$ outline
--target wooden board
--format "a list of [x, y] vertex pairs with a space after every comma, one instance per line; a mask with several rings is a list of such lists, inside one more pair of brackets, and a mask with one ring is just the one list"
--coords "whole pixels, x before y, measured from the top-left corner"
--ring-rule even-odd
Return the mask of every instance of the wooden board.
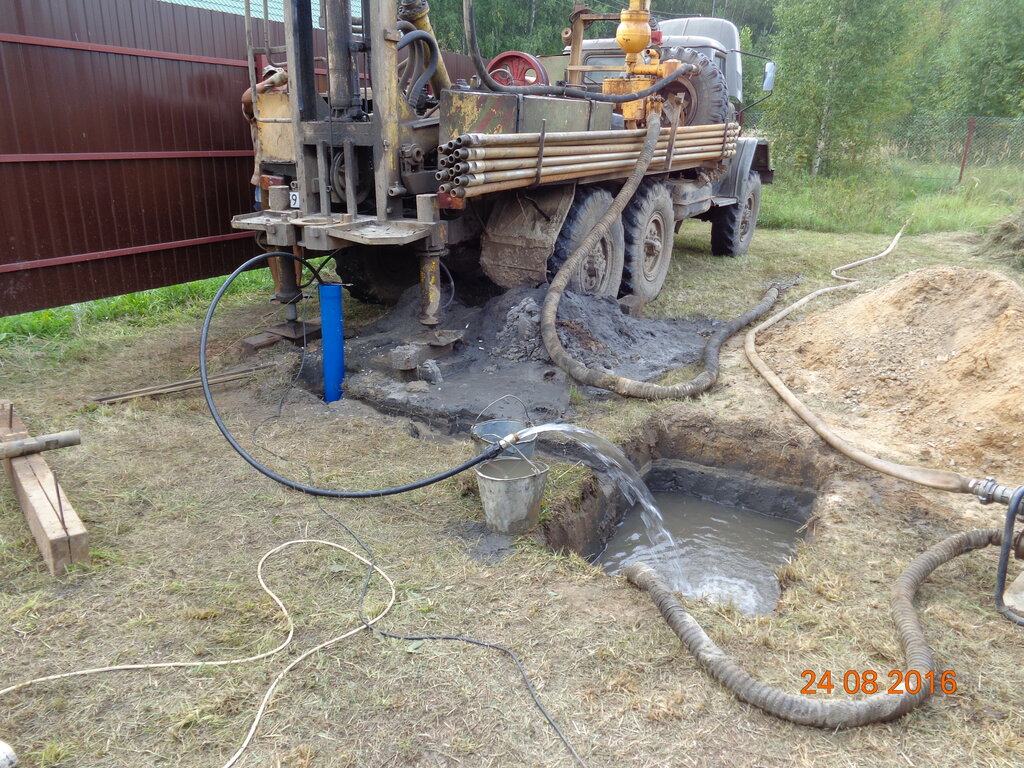
[[[58, 575], [64, 572], [72, 563], [89, 563], [88, 533], [41, 454], [36, 454], [3, 460], [6, 475], [19, 501], [25, 518], [51, 574]], [[12, 403], [0, 400], [0, 440], [20, 439], [29, 436], [27, 429], [14, 412]]]

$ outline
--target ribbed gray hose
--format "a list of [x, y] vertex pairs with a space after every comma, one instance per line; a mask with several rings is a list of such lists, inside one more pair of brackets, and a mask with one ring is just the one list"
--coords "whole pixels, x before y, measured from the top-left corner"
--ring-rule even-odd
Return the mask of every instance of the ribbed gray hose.
[[[738, 698], [784, 720], [803, 725], [831, 729], [847, 728], [899, 719], [929, 697], [928, 686], [922, 685], [920, 692], [897, 694], [880, 693], [858, 700], [822, 699], [812, 696], [791, 694], [758, 681], [722, 651], [680, 604], [655, 570], [643, 563], [633, 563], [623, 571], [631, 583], [649, 593], [664, 619], [703, 668]], [[924, 681], [926, 672], [935, 672], [934, 657], [913, 604], [917, 590], [935, 569], [961, 555], [991, 545], [1001, 545], [1002, 532], [994, 529], [978, 529], [953, 535], [927, 550], [913, 561], [894, 584], [891, 594], [890, 607], [900, 643], [906, 658], [905, 671], [916, 670]]]
[[780, 291], [775, 285], [769, 289], [760, 303], [745, 314], [730, 321], [717, 331], [704, 348], [703, 356], [704, 370], [691, 381], [671, 386], [664, 386], [635, 380], [591, 369], [574, 359], [564, 348], [557, 334], [557, 316], [558, 306], [571, 277], [581, 262], [597, 245], [632, 197], [643, 178], [651, 161], [660, 132], [660, 123], [655, 116], [649, 116], [649, 124], [642, 153], [633, 171], [607, 211], [557, 272], [547, 292], [542, 309], [540, 323], [542, 337], [546, 350], [556, 365], [579, 382], [615, 392], [623, 396], [650, 399], [680, 399], [694, 396], [709, 389], [717, 381], [719, 373], [719, 351], [723, 343], [740, 329], [767, 312], [778, 298]]

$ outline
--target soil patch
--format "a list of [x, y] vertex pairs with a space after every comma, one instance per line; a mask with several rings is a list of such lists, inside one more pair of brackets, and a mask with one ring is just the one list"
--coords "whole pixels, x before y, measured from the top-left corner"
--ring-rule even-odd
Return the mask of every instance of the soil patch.
[[919, 461], [941, 467], [956, 467], [973, 473], [1020, 474], [1024, 429], [1024, 288], [997, 273], [945, 265], [914, 271], [836, 308], [810, 315], [803, 322], [766, 333], [762, 338], [765, 354], [784, 379], [800, 393], [841, 403], [846, 426], [878, 425], [893, 442], [900, 444]]

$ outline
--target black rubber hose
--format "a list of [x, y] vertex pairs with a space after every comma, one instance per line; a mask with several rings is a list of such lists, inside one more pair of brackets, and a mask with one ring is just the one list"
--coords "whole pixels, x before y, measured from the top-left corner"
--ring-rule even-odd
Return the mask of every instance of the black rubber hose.
[[405, 34], [399, 41], [397, 45], [397, 51], [402, 49], [413, 42], [422, 41], [426, 43], [430, 52], [426, 67], [409, 90], [407, 99], [414, 104], [416, 96], [425, 90], [427, 85], [437, 70], [440, 53], [438, 45], [433, 36], [422, 30], [417, 30]]
[[1004, 595], [1010, 551], [1013, 543], [1015, 521], [1024, 502], [1024, 486], [1020, 486], [1014, 493], [1009, 503], [1004, 525], [995, 589], [995, 604], [1000, 613], [1017, 625], [1024, 626], [1024, 617], [1005, 604], [1003, 596]]
[[484, 85], [491, 91], [529, 95], [557, 96], [620, 104], [638, 100], [656, 94], [682, 77], [691, 74], [694, 69], [685, 65], [671, 74], [657, 81], [652, 85], [640, 91], [626, 94], [605, 94], [564, 86], [531, 85], [527, 86], [507, 86], [496, 82], [487, 71], [487, 66], [480, 53], [477, 40], [473, 0], [463, 0], [464, 25], [467, 36], [469, 50], [477, 73]]
[[234, 450], [248, 463], [259, 472], [269, 478], [297, 491], [316, 496], [335, 498], [367, 498], [389, 496], [421, 488], [446, 479], [492, 458], [503, 450], [503, 445], [496, 444], [477, 456], [444, 472], [408, 484], [370, 491], [346, 491], [320, 488], [296, 482], [277, 473], [260, 463], [240, 445], [225, 424], [214, 402], [210, 387], [206, 362], [209, 331], [215, 311], [222, 297], [241, 273], [272, 257], [286, 258], [298, 262], [313, 271], [318, 283], [322, 282], [314, 267], [308, 261], [288, 252], [280, 251], [257, 255], [240, 265], [226, 280], [216, 294], [207, 312], [202, 328], [200, 344], [200, 375], [205, 399], [215, 423], [222, 434]]
[[[665, 620], [702, 667], [740, 699], [784, 720], [804, 725], [830, 729], [846, 728], [893, 720], [905, 715], [930, 695], [930, 686], [922, 685], [917, 693], [879, 693], [860, 700], [824, 700], [804, 695], [791, 694], [756, 680], [722, 651], [680, 604], [655, 570], [643, 563], [632, 563], [624, 571], [631, 583], [648, 592]], [[934, 658], [913, 603], [918, 588], [936, 568], [965, 553], [1003, 542], [1003, 533], [994, 529], [979, 529], [953, 535], [919, 555], [895, 582], [891, 594], [890, 607], [900, 643], [906, 658], [906, 671], [915, 670], [924, 681], [926, 673], [935, 671]]]

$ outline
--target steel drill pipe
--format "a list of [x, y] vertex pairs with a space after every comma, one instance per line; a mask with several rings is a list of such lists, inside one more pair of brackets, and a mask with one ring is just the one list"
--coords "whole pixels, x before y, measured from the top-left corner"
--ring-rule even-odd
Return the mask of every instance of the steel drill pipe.
[[[515, 159], [467, 161], [457, 163], [448, 169], [458, 174], [477, 173], [536, 168], [538, 157]], [[586, 164], [592, 161], [601, 161], [634, 160], [640, 156], [640, 150], [614, 153], [605, 153], [593, 154], [582, 150], [575, 154], [552, 157], [545, 156], [540, 158], [542, 167], [549, 167], [557, 165]], [[676, 145], [673, 157], [685, 157], [693, 154], [734, 150], [736, 146], [735, 142], [697, 145], [685, 149]], [[654, 158], [664, 160], [668, 153], [668, 143], [659, 146]]]
[[[647, 129], [629, 129], [623, 130], [552, 132], [544, 134], [545, 144], [566, 143], [577, 143], [588, 144], [602, 141], [638, 138], [642, 141]], [[493, 134], [471, 133], [458, 136], [453, 140], [456, 147], [512, 146], [528, 144], [539, 144], [542, 136], [540, 133]], [[721, 133], [731, 130], [739, 131], [739, 126], [735, 123], [689, 126], [681, 126], [676, 129], [677, 137], [690, 134], [709, 133]], [[662, 127], [661, 136], [669, 136], [673, 129], [669, 127]]]
[[[471, 198], [494, 192], [514, 189], [531, 186], [534, 182], [534, 176], [529, 178], [497, 182], [467, 187], [460, 187], [453, 184], [445, 191], [457, 198]], [[627, 171], [633, 165], [627, 164], [611, 171], [600, 169], [589, 173], [578, 172], [541, 178], [541, 183], [553, 183], [595, 177], [610, 180], [621, 178], [627, 175]], [[703, 160], [692, 158], [683, 163], [681, 158], [676, 158], [669, 170], [676, 171], [700, 166]], [[713, 153], [708, 159], [715, 159], [731, 157], [735, 152], [728, 152], [723, 154]]]

